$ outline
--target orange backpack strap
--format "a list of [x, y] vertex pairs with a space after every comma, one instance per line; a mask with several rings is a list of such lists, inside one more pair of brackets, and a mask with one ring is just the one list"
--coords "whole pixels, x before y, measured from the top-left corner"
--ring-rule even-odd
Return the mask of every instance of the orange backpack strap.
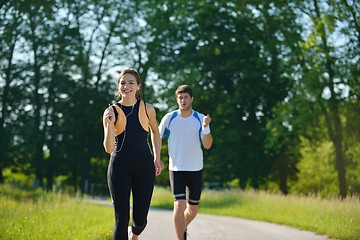
[[116, 105], [112, 105], [112, 106], [114, 110], [115, 115], [115, 119], [114, 128], [115, 136], [117, 136], [122, 133], [125, 129], [126, 123], [126, 117], [124, 113], [121, 108], [118, 105], [114, 104]]
[[144, 130], [148, 132], [149, 124], [149, 118], [148, 114], [146, 110], [146, 103], [144, 101], [140, 101], [139, 111], [138, 114], [139, 120]]

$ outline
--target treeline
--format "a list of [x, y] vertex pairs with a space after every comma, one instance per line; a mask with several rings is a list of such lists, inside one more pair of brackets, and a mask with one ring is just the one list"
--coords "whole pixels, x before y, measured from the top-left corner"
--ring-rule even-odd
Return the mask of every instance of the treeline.
[[[174, 93], [176, 87], [183, 82], [191, 85], [195, 93], [194, 109], [212, 115], [213, 148], [205, 153], [205, 183], [210, 185], [276, 190], [285, 193], [318, 193], [326, 196], [337, 194], [341, 197], [360, 192], [360, 74], [360, 41], [359, 2], [347, 0], [275, 1], [255, 0], [233, 1], [196, 1], [168, 0], [129, 1], [55, 0], [43, 1], [16, 0], [3, 2], [0, 11], [0, 109], [0, 182], [27, 182], [48, 188], [69, 186], [87, 193], [98, 186], [106, 186], [106, 173], [108, 158], [102, 147], [102, 112], [108, 104], [114, 101], [117, 74], [125, 65], [137, 68], [142, 78], [144, 99], [156, 106], [159, 120], [168, 110], [176, 108]], [[157, 180], [158, 185], [168, 185], [168, 177], [165, 171]], [[165, 141], [162, 160], [166, 163], [167, 158]]]

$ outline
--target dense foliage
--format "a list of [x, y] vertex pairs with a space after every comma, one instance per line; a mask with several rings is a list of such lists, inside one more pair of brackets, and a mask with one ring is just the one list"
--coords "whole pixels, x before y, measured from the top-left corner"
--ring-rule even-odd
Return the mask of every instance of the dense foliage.
[[[351, 0], [271, 1], [255, 0], [234, 1], [132, 0], [119, 1], [67, 0], [35, 1], [16, 0], [3, 2], [0, 11], [0, 110], [0, 182], [12, 181], [43, 186], [48, 188], [69, 186], [87, 192], [106, 191], [106, 172], [108, 157], [102, 149], [102, 113], [107, 104], [114, 101], [116, 77], [123, 66], [131, 66], [139, 70], [144, 85], [143, 98], [156, 106], [159, 120], [168, 110], [176, 108], [174, 90], [179, 84], [186, 83], [192, 86], [195, 93], [194, 109], [212, 115], [211, 129], [215, 140], [213, 148], [205, 153], [205, 183], [211, 186], [230, 186], [247, 188], [278, 190], [285, 194], [289, 192], [335, 194], [346, 197], [348, 193], [360, 193], [360, 121], [360, 80], [359, 71], [360, 42], [359, 3]], [[164, 172], [157, 180], [157, 184], [168, 185], [168, 175]], [[166, 163], [166, 143], [165, 141], [162, 160]]]

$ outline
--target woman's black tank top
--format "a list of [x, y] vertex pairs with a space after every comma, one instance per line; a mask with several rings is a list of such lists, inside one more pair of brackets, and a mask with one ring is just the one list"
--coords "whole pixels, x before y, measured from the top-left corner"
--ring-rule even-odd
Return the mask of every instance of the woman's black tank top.
[[116, 137], [115, 149], [113, 154], [118, 157], [122, 158], [143, 157], [141, 156], [147, 157], [152, 154], [150, 148], [148, 140], [148, 131], [145, 131], [140, 122], [139, 117], [140, 100], [138, 100], [134, 106], [124, 106], [119, 103], [116, 104], [121, 108], [125, 115], [127, 119], [125, 129], [125, 131], [120, 134]]

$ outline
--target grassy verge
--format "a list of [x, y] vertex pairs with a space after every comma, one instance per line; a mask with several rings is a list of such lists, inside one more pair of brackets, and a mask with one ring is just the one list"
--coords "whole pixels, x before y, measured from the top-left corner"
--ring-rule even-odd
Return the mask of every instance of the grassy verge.
[[82, 239], [86, 240], [93, 239], [111, 239], [113, 224], [113, 212], [112, 208], [99, 206], [83, 201], [79, 198], [75, 197], [71, 197], [67, 194], [35, 192], [27, 192], [14, 189], [9, 190], [8, 187], [2, 186], [0, 190], [0, 239], [12, 240], [25, 239], [47, 240]]
[[[114, 217], [112, 208], [93, 204], [76, 197], [58, 193], [45, 193], [41, 191], [22, 191], [4, 186], [0, 186], [0, 239], [8, 240], [27, 239], [45, 240], [49, 239], [58, 240], [68, 239], [89, 240], [111, 239]], [[308, 230], [340, 240], [352, 240], [359, 239], [360, 233], [360, 199], [355, 197], [342, 201], [335, 199], [327, 200], [314, 197], [305, 197], [285, 196], [261, 192], [232, 190], [230, 191], [204, 191], [202, 197], [200, 208], [201, 213], [224, 215], [271, 222], [292, 226], [299, 229]], [[151, 206], [172, 209], [173, 201], [170, 190], [156, 187]]]
[[[322, 235], [325, 235], [335, 239], [344, 240], [351, 240], [360, 239], [360, 202], [359, 198], [353, 197], [342, 201], [338, 199], [323, 199], [316, 197], [285, 196], [261, 192], [234, 190], [229, 191], [204, 191], [202, 197], [200, 208], [200, 213], [212, 214], [239, 217], [276, 223], [295, 227], [299, 229], [312, 231]], [[154, 207], [172, 208], [172, 197], [169, 190], [156, 188], [152, 203]]]

